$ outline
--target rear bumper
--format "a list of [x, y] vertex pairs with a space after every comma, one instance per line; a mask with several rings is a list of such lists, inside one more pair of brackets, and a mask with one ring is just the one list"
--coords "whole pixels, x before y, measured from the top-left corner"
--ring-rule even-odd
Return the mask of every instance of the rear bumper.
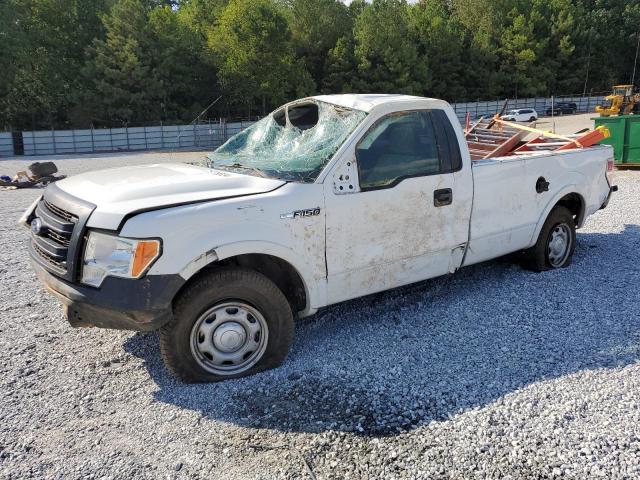
[[608, 205], [610, 201], [611, 197], [613, 193], [618, 191], [618, 186], [616, 185], [609, 187], [609, 192], [606, 199], [600, 208], [601, 209], [605, 209]]
[[172, 319], [172, 301], [176, 294], [184, 283], [184, 279], [178, 275], [148, 275], [140, 279], [126, 279], [107, 276], [99, 289], [83, 286], [68, 282], [50, 273], [32, 258], [32, 265], [39, 279], [49, 291], [56, 295], [62, 304], [69, 323], [74, 327], [93, 327], [142, 331], [156, 330]]

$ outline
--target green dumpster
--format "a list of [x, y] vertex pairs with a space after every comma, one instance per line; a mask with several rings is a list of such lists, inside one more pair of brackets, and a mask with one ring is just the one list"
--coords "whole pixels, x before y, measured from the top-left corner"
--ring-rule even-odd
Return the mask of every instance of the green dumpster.
[[640, 115], [625, 115], [621, 116], [599, 117], [593, 119], [596, 127], [603, 125], [608, 128], [611, 134], [609, 138], [603, 140], [599, 143], [613, 146], [614, 152], [615, 164], [624, 165], [635, 165], [640, 166]]

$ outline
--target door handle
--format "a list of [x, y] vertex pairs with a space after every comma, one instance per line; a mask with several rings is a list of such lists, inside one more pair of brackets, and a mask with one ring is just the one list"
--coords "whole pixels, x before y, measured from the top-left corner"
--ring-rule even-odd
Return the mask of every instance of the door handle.
[[434, 190], [434, 206], [439, 207], [448, 205], [452, 204], [453, 199], [452, 188], [448, 188], [444, 189]]

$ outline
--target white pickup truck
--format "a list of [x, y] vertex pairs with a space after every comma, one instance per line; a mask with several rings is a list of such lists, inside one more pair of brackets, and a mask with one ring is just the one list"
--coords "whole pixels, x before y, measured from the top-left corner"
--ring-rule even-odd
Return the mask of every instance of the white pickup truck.
[[31, 229], [30, 252], [38, 277], [62, 301], [71, 325], [140, 330], [159, 330], [161, 353], [168, 368], [185, 381], [217, 381], [251, 374], [283, 363], [292, 341], [295, 317], [307, 316], [328, 305], [453, 272], [462, 267], [519, 251], [531, 269], [540, 271], [568, 266], [576, 244], [576, 231], [589, 215], [606, 206], [613, 190], [606, 175], [614, 154], [609, 146], [501, 157], [472, 162], [462, 129], [450, 105], [440, 100], [398, 95], [336, 95], [307, 98], [287, 104], [234, 137], [210, 155], [203, 165], [161, 164], [120, 168], [82, 174], [51, 184], [21, 219]]

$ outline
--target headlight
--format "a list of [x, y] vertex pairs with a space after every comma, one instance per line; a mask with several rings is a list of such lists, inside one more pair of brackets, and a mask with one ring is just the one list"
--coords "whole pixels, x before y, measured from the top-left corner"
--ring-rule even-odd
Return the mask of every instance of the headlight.
[[139, 240], [120, 237], [114, 235], [92, 231], [88, 236], [84, 253], [81, 282], [96, 287], [100, 286], [105, 277], [112, 276], [127, 278], [139, 278], [160, 255], [160, 249], [161, 245], [159, 240]]

